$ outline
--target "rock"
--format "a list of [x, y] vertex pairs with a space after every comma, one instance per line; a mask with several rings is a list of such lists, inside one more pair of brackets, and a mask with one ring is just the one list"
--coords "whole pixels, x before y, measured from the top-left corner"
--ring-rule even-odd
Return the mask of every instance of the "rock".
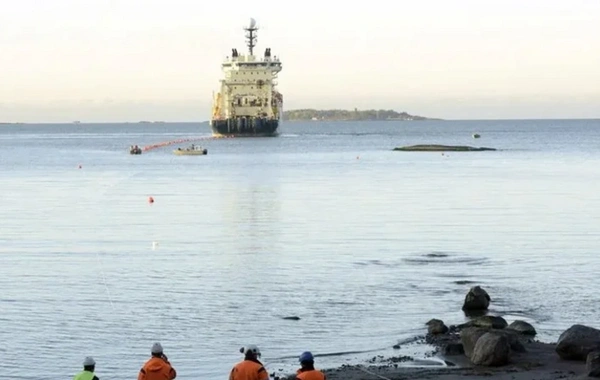
[[494, 333], [500, 334], [504, 336], [508, 339], [511, 350], [515, 352], [522, 353], [527, 352], [526, 348], [521, 341], [519, 333], [512, 330], [508, 330], [504, 329], [505, 330], [493, 330]]
[[588, 377], [593, 377], [600, 378], [600, 351], [593, 351], [588, 354], [586, 362], [586, 372]]
[[415, 145], [411, 146], [397, 147], [392, 150], [397, 151], [404, 151], [437, 152], [443, 152], [448, 151], [459, 152], [482, 151], [495, 151], [495, 148], [480, 147], [462, 146], [455, 146], [432, 144], [426, 144], [422, 145]]
[[528, 335], [535, 336], [537, 332], [533, 326], [527, 322], [520, 320], [516, 320], [506, 327], [506, 328], [517, 332], [524, 335]]
[[443, 354], [446, 355], [450, 356], [457, 355], [461, 355], [465, 354], [464, 348], [462, 343], [450, 343], [445, 346], [444, 345]]
[[443, 334], [447, 333], [449, 330], [442, 320], [436, 319], [432, 319], [425, 324], [428, 326], [428, 333], [432, 335]]
[[488, 366], [501, 366], [509, 363], [510, 347], [508, 338], [504, 335], [493, 332], [488, 332], [481, 336], [477, 341], [474, 348], [471, 360], [475, 365]]
[[587, 359], [589, 353], [593, 351], [600, 351], [600, 330], [586, 326], [577, 324], [572, 326], [560, 335], [556, 347], [556, 351], [562, 359], [583, 361]]
[[468, 327], [461, 331], [460, 338], [461, 338], [461, 342], [463, 346], [464, 352], [467, 357], [471, 358], [473, 351], [478, 339], [482, 336], [487, 333], [486, 329], [474, 327]]
[[491, 299], [487, 292], [479, 286], [475, 286], [470, 289], [465, 298], [462, 310], [487, 310], [489, 306]]
[[297, 321], [301, 319], [300, 317], [296, 316], [289, 316], [281, 318], [284, 320], [293, 320]]
[[502, 329], [507, 328], [508, 324], [504, 318], [496, 316], [482, 316], [472, 320], [467, 324], [473, 327], [477, 327], [497, 329]]

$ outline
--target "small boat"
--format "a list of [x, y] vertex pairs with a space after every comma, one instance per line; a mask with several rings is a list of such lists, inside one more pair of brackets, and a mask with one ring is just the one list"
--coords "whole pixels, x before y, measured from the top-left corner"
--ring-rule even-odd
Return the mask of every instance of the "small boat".
[[207, 155], [207, 150], [206, 148], [198, 147], [193, 144], [189, 147], [184, 149], [180, 148], [174, 150], [174, 154], [177, 155]]
[[138, 155], [142, 154], [142, 149], [136, 145], [134, 146], [130, 146], [130, 154], [133, 155]]
[[481, 137], [480, 134], [476, 133], [471, 136], [476, 139], [476, 138], [480, 138]]

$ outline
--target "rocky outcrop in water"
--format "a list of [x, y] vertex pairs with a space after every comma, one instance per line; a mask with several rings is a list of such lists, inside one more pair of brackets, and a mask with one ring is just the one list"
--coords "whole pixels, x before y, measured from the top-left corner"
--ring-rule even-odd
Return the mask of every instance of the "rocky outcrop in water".
[[[388, 363], [382, 358], [375, 362], [387, 364], [369, 367], [367, 371], [363, 365], [342, 367], [333, 371], [328, 371], [327, 375], [330, 380], [363, 380], [365, 375], [399, 379], [423, 379], [442, 378], [450, 380], [460, 380], [466, 375], [475, 380], [491, 378], [519, 380], [581, 378], [576, 376], [586, 374], [590, 377], [600, 377], [600, 330], [576, 324], [561, 334], [558, 344], [537, 342], [533, 340], [537, 330], [528, 322], [517, 320], [508, 325], [506, 320], [500, 316], [486, 315], [474, 317], [465, 312], [469, 320], [465, 323], [454, 325], [446, 325], [441, 319], [432, 319], [427, 322], [427, 334], [424, 339], [419, 337], [403, 342], [402, 345], [423, 341], [435, 347], [429, 355], [441, 354], [445, 366], [421, 363], [430, 367], [415, 369], [397, 366], [397, 361], [402, 361], [404, 357], [400, 356]], [[470, 289], [463, 306], [481, 308], [486, 312], [491, 299], [486, 291], [477, 286]], [[407, 358], [416, 363], [419, 359]], [[401, 349], [400, 343], [393, 348]], [[559, 360], [559, 358], [567, 358], [573, 360]]]
[[476, 311], [487, 310], [489, 306], [491, 299], [487, 292], [479, 286], [475, 286], [470, 289], [465, 298], [463, 305], [462, 310], [467, 311]]

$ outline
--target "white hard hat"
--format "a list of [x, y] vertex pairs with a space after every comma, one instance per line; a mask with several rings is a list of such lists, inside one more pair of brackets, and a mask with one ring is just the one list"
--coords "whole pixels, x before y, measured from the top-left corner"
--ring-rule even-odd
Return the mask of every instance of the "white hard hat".
[[89, 366], [94, 366], [96, 364], [94, 359], [91, 357], [86, 357], [83, 362], [83, 365], [84, 367]]
[[163, 349], [162, 345], [158, 342], [154, 343], [151, 349], [151, 353], [154, 354], [158, 354], [163, 353]]
[[252, 344], [244, 347], [239, 351], [243, 353], [243, 354], [252, 353], [258, 356], [261, 356], [261, 353], [259, 348], [258, 347], [258, 346]]

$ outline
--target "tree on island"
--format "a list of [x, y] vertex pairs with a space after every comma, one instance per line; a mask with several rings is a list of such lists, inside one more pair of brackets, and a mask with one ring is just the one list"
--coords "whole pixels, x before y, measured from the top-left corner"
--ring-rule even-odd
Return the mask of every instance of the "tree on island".
[[298, 121], [314, 120], [337, 121], [386, 120], [429, 120], [429, 118], [409, 114], [405, 112], [399, 112], [392, 110], [375, 109], [367, 110], [359, 110], [356, 108], [352, 110], [332, 109], [328, 110], [306, 109], [288, 110], [283, 112], [283, 120]]

